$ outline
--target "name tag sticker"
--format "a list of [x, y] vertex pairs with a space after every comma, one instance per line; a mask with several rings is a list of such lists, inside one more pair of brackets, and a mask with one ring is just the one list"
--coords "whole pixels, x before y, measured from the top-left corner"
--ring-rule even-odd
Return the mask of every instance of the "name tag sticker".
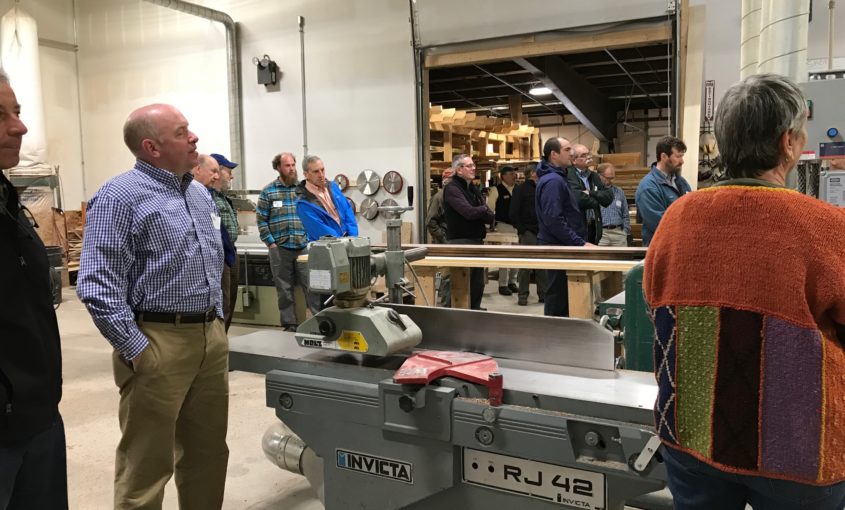
[[621, 208], [622, 204], [621, 200], [616, 200], [616, 206]]
[[220, 230], [221, 226], [221, 217], [217, 215], [213, 214], [211, 214], [211, 219], [215, 230]]
[[281, 200], [276, 200], [272, 202], [272, 207], [275, 208], [279, 208], [284, 207], [284, 202]]

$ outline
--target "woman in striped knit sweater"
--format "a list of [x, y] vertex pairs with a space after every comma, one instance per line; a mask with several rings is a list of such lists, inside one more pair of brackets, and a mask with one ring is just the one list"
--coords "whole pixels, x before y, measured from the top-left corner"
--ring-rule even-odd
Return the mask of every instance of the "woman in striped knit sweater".
[[845, 211], [785, 187], [786, 178], [798, 160], [807, 138], [805, 100], [795, 84], [780, 76], [758, 74], [729, 88], [719, 105], [714, 129], [730, 181], [684, 196], [667, 209], [647, 253], [643, 286], [656, 328], [655, 368], [659, 389], [655, 410], [656, 427], [662, 440], [670, 487], [678, 510], [743, 509], [748, 502], [756, 509], [845, 509], [845, 259]]

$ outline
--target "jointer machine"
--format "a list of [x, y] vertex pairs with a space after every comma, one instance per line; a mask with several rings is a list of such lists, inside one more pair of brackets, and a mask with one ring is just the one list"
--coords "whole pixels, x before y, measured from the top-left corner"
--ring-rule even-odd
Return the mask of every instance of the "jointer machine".
[[[267, 402], [281, 422], [267, 431], [262, 443], [267, 457], [282, 468], [307, 476], [327, 509], [458, 509], [465, 510], [582, 508], [598, 510], [621, 510], [626, 504], [637, 508], [664, 509], [672, 508], [651, 416], [657, 388], [651, 373], [615, 370], [613, 333], [593, 320], [555, 318], [398, 304], [406, 292], [405, 265], [425, 256], [425, 248], [402, 251], [399, 241], [399, 214], [408, 208], [383, 208], [389, 214], [387, 251], [375, 255], [364, 238], [322, 239], [309, 246], [308, 263], [311, 289], [334, 295], [334, 304], [302, 324], [295, 333], [264, 331], [230, 339], [230, 368], [266, 374]], [[374, 279], [384, 273], [390, 302], [368, 302], [367, 296]]]

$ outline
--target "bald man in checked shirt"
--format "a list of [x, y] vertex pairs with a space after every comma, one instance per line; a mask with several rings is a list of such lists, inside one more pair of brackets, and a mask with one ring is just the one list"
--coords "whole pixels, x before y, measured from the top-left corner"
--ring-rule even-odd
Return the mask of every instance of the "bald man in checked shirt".
[[102, 335], [114, 346], [113, 360], [114, 380], [120, 391], [119, 420], [122, 436], [116, 452], [115, 509], [161, 509], [166, 482], [175, 474], [180, 509], [219, 509], [222, 505], [228, 457], [226, 438], [228, 410], [228, 345], [223, 323], [221, 280], [223, 260], [219, 215], [208, 193], [189, 173], [197, 163], [196, 138], [184, 116], [171, 105], [153, 104], [132, 111], [124, 126], [124, 142], [137, 159], [134, 168], [110, 180], [89, 200], [77, 290]]

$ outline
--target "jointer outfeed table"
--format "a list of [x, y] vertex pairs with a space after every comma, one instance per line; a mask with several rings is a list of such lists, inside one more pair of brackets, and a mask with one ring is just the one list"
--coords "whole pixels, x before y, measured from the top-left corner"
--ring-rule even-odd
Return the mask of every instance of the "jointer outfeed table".
[[665, 486], [665, 473], [653, 428], [652, 409], [657, 390], [652, 374], [613, 369], [613, 335], [593, 320], [555, 318], [384, 304], [408, 316], [423, 330], [423, 342], [414, 351], [476, 352], [492, 357], [504, 382], [501, 405], [491, 402], [487, 386], [447, 376], [424, 384], [409, 385], [394, 382], [395, 373], [413, 352], [383, 357], [299, 347], [290, 333], [264, 331], [231, 339], [231, 369], [266, 374], [267, 404], [322, 462], [317, 477], [309, 476], [312, 485], [324, 487], [323, 498], [327, 510], [352, 508], [381, 509], [538, 509], [583, 508], [621, 510], [626, 503], [639, 508], [671, 509]]

